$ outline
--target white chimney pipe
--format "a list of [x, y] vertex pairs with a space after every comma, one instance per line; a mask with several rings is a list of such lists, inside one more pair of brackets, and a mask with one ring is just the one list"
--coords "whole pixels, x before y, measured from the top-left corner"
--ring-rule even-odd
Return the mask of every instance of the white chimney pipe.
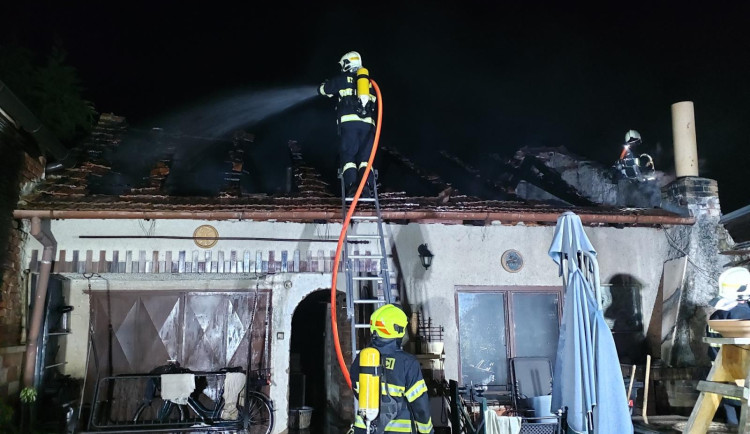
[[696, 136], [694, 110], [694, 106], [692, 101], [685, 101], [672, 104], [671, 108], [672, 120], [673, 144], [675, 164], [675, 169], [676, 177], [699, 176], [698, 167], [697, 142]]

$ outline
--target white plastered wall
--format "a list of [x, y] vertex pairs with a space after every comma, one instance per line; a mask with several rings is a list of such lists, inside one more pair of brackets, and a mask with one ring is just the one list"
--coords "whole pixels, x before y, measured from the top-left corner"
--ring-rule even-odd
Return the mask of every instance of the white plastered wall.
[[[502, 225], [496, 222], [486, 226], [431, 224], [388, 225], [386, 231], [397, 260], [408, 304], [422, 309], [425, 316], [445, 327], [446, 378], [458, 379], [458, 337], [455, 298], [456, 286], [559, 286], [561, 282], [555, 265], [547, 254], [555, 226]], [[60, 250], [93, 251], [95, 261], [100, 250], [105, 250], [110, 261], [113, 249], [120, 252], [120, 261], [125, 261], [125, 251], [131, 250], [135, 261], [140, 250], [146, 251], [149, 261], [154, 250], [162, 261], [166, 251], [172, 251], [172, 260], [177, 261], [177, 251], [185, 250], [189, 261], [193, 250], [203, 251], [189, 238], [198, 226], [208, 223], [216, 228], [220, 237], [307, 239], [337, 239], [341, 225], [238, 221], [146, 220], [55, 220], [50, 227]], [[586, 233], [597, 250], [602, 284], [617, 274], [630, 275], [642, 284], [643, 327], [648, 328], [668, 247], [662, 229], [638, 228], [585, 227]], [[277, 406], [277, 431], [286, 427], [288, 386], [289, 347], [292, 313], [301, 300], [313, 291], [330, 286], [330, 273], [280, 273], [267, 276], [264, 287], [273, 289], [273, 311], [271, 333], [273, 378], [272, 396]], [[231, 274], [102, 274], [111, 284], [111, 289], [142, 289], [147, 288], [191, 290], [235, 290], [255, 285], [253, 275]], [[84, 294], [88, 281], [79, 274], [69, 274], [70, 304], [75, 306], [71, 325], [79, 334], [68, 345], [69, 358], [66, 372], [74, 376], [82, 375], [85, 360], [86, 336], [88, 328], [88, 296]], [[327, 253], [336, 248], [336, 243], [303, 241], [241, 240], [220, 240], [211, 250], [214, 261], [218, 251], [224, 251], [226, 260], [230, 251], [262, 251], [265, 261], [269, 250], [275, 251], [278, 259], [282, 250], [288, 251], [290, 261], [294, 250], [305, 252], [322, 250]], [[524, 267], [517, 273], [506, 272], [501, 265], [501, 254], [509, 249], [519, 250], [524, 260]], [[426, 242], [434, 255], [432, 268], [425, 270], [420, 263], [416, 247]], [[80, 238], [81, 235], [184, 237], [189, 239], [150, 238], [146, 239], [122, 238], [102, 239]], [[24, 253], [28, 261], [32, 249], [42, 249], [36, 240], [29, 238]], [[92, 281], [92, 289], [100, 291], [105, 283]], [[343, 274], [339, 274], [338, 289], [344, 289]], [[284, 333], [284, 340], [276, 340], [278, 331]], [[291, 283], [290, 289], [284, 286], [285, 281]]]

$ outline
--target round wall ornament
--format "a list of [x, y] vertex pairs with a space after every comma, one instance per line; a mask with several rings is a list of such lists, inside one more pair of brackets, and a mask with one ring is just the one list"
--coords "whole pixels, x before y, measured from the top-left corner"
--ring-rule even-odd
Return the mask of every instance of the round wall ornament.
[[517, 250], [509, 249], [504, 252], [501, 257], [501, 263], [503, 268], [507, 271], [513, 273], [520, 271], [523, 268], [524, 262], [522, 255]]
[[202, 225], [195, 229], [193, 235], [195, 244], [200, 247], [205, 249], [210, 248], [217, 244], [218, 240], [218, 232], [213, 226], [209, 225]]

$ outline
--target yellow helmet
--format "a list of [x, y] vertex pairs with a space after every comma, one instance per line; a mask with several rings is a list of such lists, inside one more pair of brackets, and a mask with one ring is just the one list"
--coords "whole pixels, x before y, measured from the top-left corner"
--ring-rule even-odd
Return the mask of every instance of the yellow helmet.
[[370, 318], [370, 328], [371, 332], [376, 334], [382, 338], [390, 339], [404, 337], [408, 320], [405, 313], [398, 307], [392, 304], [387, 304], [374, 311]]
[[339, 62], [342, 72], [355, 72], [362, 67], [362, 61], [361, 57], [359, 53], [355, 51], [350, 51], [342, 56]]

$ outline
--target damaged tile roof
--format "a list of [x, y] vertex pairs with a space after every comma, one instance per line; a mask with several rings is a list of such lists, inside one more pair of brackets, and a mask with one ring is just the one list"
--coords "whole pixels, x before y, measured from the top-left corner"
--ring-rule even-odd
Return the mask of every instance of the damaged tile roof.
[[[254, 149], [254, 135], [238, 132], [230, 139], [175, 136], [158, 129], [139, 131], [131, 129], [124, 118], [104, 113], [90, 136], [75, 151], [78, 165], [48, 174], [33, 192], [20, 200], [15, 213], [16, 217], [85, 218], [174, 218], [280, 220], [285, 221], [341, 221], [342, 213], [339, 183], [333, 185], [305, 160], [300, 144], [292, 139], [287, 144], [286, 173], [279, 177], [287, 184], [270, 193], [258, 190], [259, 180], [253, 180], [254, 169], [246, 164]], [[553, 224], [563, 211], [574, 211], [586, 224], [640, 225], [692, 224], [694, 220], [659, 209], [622, 208], [598, 206], [563, 207], [546, 203], [521, 201], [495, 181], [481, 178], [481, 172], [449, 155], [443, 157], [462, 167], [467, 178], [476, 178], [490, 194], [486, 197], [465, 194], [451, 182], [423, 169], [392, 146], [382, 146], [379, 158], [387, 159], [388, 177], [381, 170], [379, 180], [381, 211], [385, 219], [399, 221], [437, 221], [445, 223], [486, 224], [492, 222]], [[360, 204], [362, 212], [373, 212], [369, 204]], [[206, 149], [202, 154], [195, 148]]]

